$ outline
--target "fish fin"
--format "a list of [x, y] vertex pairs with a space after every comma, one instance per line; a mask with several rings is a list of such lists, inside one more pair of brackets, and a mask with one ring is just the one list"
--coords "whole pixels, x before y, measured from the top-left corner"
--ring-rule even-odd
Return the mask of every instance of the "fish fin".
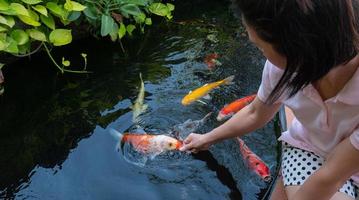
[[200, 100], [195, 100], [198, 102], [205, 105], [209, 105], [205, 102]]
[[201, 98], [208, 100], [211, 100], [213, 98], [208, 94], [206, 94], [206, 95]]
[[115, 150], [118, 151], [122, 149], [122, 144], [123, 144], [122, 142], [123, 134], [112, 128], [111, 127], [109, 131], [110, 133], [117, 141], [117, 143], [115, 147]]
[[210, 112], [204, 116], [201, 121], [204, 122], [214, 113], [212, 112]]
[[224, 84], [231, 85], [229, 84], [234, 84], [233, 79], [234, 81], [235, 76], [233, 75], [232, 75], [228, 77], [223, 80]]

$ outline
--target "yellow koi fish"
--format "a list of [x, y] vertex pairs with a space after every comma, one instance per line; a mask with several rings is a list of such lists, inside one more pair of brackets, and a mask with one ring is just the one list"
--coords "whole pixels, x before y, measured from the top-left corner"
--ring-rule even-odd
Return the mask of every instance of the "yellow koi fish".
[[148, 107], [148, 105], [144, 103], [145, 94], [145, 90], [144, 83], [142, 79], [142, 75], [140, 72], [140, 77], [141, 83], [140, 88], [137, 99], [136, 99], [134, 104], [131, 107], [133, 111], [133, 121], [135, 124], [138, 120], [138, 116], [145, 112]]
[[207, 95], [208, 95], [209, 92], [218, 87], [222, 85], [225, 85], [232, 84], [233, 78], [234, 80], [234, 75], [232, 75], [222, 80], [215, 82], [206, 84], [199, 88], [193, 91], [190, 91], [188, 95], [187, 95], [183, 98], [181, 103], [186, 106], [194, 102]]

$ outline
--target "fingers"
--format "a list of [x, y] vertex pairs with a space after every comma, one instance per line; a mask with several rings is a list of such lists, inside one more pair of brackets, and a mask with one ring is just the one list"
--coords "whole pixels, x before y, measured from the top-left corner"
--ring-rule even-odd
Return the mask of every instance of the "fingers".
[[191, 150], [193, 147], [193, 141], [192, 143], [194, 135], [192, 132], [183, 142], [184, 144], [180, 149], [180, 151], [191, 151]]

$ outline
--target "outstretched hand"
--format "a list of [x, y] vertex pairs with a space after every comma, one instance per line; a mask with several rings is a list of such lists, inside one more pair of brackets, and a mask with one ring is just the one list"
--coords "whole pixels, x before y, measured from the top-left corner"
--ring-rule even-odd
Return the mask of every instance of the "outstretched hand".
[[206, 134], [201, 134], [191, 133], [183, 142], [184, 145], [180, 148], [180, 151], [189, 151], [193, 153], [196, 153], [200, 151], [207, 150], [210, 146], [210, 144], [206, 136]]

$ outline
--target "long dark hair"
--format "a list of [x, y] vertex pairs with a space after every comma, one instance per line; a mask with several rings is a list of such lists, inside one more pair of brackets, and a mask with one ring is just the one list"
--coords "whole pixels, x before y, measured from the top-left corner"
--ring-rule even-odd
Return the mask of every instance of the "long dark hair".
[[243, 17], [247, 25], [253, 28], [261, 39], [272, 44], [277, 52], [287, 57], [287, 64], [284, 73], [269, 97], [266, 102], [271, 103], [275, 101], [284, 91], [288, 89], [290, 97], [297, 93], [302, 88], [324, 76], [334, 67], [349, 61], [358, 54], [359, 46], [359, 0], [232, 0], [234, 13]]

